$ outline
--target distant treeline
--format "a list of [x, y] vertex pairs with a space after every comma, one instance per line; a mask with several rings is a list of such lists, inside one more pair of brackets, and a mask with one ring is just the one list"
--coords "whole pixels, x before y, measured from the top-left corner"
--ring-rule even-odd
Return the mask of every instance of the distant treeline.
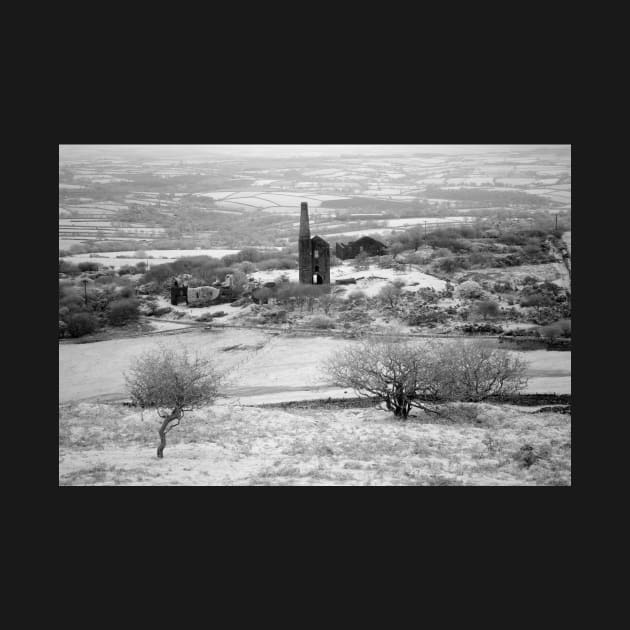
[[405, 201], [394, 201], [379, 199], [374, 199], [367, 197], [351, 197], [351, 198], [340, 200], [327, 200], [322, 202], [320, 207], [325, 208], [335, 208], [353, 210], [370, 211], [382, 211], [396, 213], [406, 210], [418, 211], [424, 209], [434, 209], [432, 204], [423, 200]]
[[534, 206], [549, 205], [550, 201], [544, 197], [519, 191], [509, 190], [491, 190], [472, 188], [445, 189], [428, 185], [423, 195], [430, 198], [441, 198], [461, 201], [465, 201], [513, 204], [525, 204]]

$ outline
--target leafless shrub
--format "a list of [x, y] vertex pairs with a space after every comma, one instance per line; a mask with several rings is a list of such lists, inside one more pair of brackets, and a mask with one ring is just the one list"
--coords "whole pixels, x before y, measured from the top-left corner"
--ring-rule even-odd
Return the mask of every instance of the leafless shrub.
[[326, 316], [317, 315], [313, 317], [310, 321], [310, 325], [314, 327], [320, 329], [325, 329], [334, 328], [335, 324], [333, 320]]
[[356, 290], [348, 294], [347, 298], [348, 302], [353, 303], [363, 303], [367, 300], [367, 296], [365, 292], [361, 290]]
[[391, 307], [395, 307], [399, 300], [401, 295], [401, 287], [396, 285], [392, 283], [388, 283], [379, 291], [378, 296], [379, 300], [383, 303]]
[[511, 353], [489, 347], [484, 342], [426, 343], [422, 344], [385, 338], [376, 340], [367, 338], [357, 344], [338, 351], [325, 362], [324, 368], [337, 385], [353, 388], [359, 396], [377, 396], [398, 417], [406, 420], [412, 407], [417, 407], [429, 412], [440, 413], [437, 404], [455, 401], [468, 401], [479, 402], [493, 395], [514, 393], [526, 386], [527, 380], [524, 375], [526, 365], [524, 361]]
[[179, 424], [185, 412], [204, 405], [210, 404], [219, 394], [222, 377], [214, 368], [210, 362], [197, 356], [191, 358], [186, 350], [179, 353], [163, 347], [156, 350], [147, 352], [136, 359], [124, 377], [133, 403], [143, 408], [155, 409], [163, 421], [159, 429], [160, 443], [157, 450], [157, 457], [162, 459], [166, 441], [166, 434]]
[[478, 402], [486, 399], [490, 396], [513, 394], [526, 387], [528, 381], [525, 373], [528, 363], [515, 353], [491, 347], [485, 340], [473, 340], [441, 345], [435, 365], [435, 375], [441, 385], [443, 395], [452, 400], [464, 400]]

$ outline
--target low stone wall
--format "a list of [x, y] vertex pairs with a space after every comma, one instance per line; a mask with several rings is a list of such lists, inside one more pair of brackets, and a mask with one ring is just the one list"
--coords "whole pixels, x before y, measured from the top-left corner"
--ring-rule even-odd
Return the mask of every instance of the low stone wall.
[[[293, 408], [370, 408], [380, 404], [380, 399], [376, 397], [355, 397], [351, 398], [333, 398], [260, 404], [254, 406], [263, 407], [269, 407], [286, 409]], [[483, 401], [492, 404], [507, 404], [521, 406], [538, 406], [542, 405], [559, 406], [563, 409], [571, 405], [571, 394], [537, 394], [517, 394], [506, 396], [493, 396]]]

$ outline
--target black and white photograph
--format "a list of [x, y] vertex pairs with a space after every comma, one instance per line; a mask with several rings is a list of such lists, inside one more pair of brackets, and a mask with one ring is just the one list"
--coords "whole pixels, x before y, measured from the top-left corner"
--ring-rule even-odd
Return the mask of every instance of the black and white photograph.
[[59, 144], [58, 296], [59, 434], [59, 486], [571, 486], [571, 144]]

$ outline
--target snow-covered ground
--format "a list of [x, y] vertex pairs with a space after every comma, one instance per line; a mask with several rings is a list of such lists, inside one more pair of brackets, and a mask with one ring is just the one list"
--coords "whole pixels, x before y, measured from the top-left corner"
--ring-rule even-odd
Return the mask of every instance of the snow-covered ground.
[[[179, 258], [204, 255], [217, 258], [236, 253], [241, 250], [227, 249], [182, 249], [178, 250], [144, 250], [150, 258], [139, 258], [133, 256], [135, 252], [131, 251], [123, 251], [101, 252], [93, 255], [89, 254], [75, 254], [64, 258], [70, 262], [76, 263], [83, 262], [94, 262], [106, 266], [112, 266], [117, 269], [126, 265], [135, 265], [141, 262], [148, 262], [149, 267], [161, 264], [169, 263], [173, 262]], [[123, 258], [117, 258], [117, 256], [126, 256]]]
[[570, 288], [570, 279], [564, 263], [558, 262], [534, 265], [522, 265], [511, 267], [493, 267], [455, 272], [453, 276], [455, 283], [461, 283], [463, 279], [471, 277], [480, 278], [485, 280], [504, 281], [508, 281], [520, 283], [528, 276], [536, 277], [540, 282], [545, 280], [566, 288]]
[[227, 314], [215, 320], [221, 323], [230, 322], [246, 313], [251, 311], [251, 304], [241, 307], [233, 307], [228, 303], [219, 304], [203, 307], [190, 307], [184, 303], [174, 306], [165, 298], [157, 295], [156, 299], [158, 308], [170, 307], [172, 311], [161, 317], [166, 320], [175, 320], [174, 313], [182, 313], [183, 315], [180, 321], [184, 324], [195, 320], [202, 315], [223, 312]]
[[[438, 291], [444, 290], [446, 282], [433, 276], [421, 272], [409, 266], [409, 270], [401, 271], [390, 269], [382, 269], [375, 265], [370, 265], [369, 269], [358, 271], [352, 266], [352, 261], [345, 261], [340, 265], [331, 268], [331, 284], [334, 284], [336, 280], [350, 278], [364, 278], [357, 281], [356, 285], [340, 285], [346, 286], [348, 291], [361, 290], [370, 297], [376, 295], [385, 285], [394, 280], [404, 281], [407, 285], [418, 283], [414, 286], [406, 286], [403, 290], [415, 291], [422, 287], [431, 287]], [[258, 272], [251, 274], [255, 279], [264, 282], [275, 281], [280, 275], [286, 275], [291, 282], [298, 282], [299, 278], [298, 269], [282, 271], [275, 270]]]
[[[59, 422], [59, 485], [452, 485], [566, 485], [571, 483], [571, 416], [554, 413], [532, 414], [533, 409], [479, 404], [473, 407], [478, 419], [443, 423], [422, 414], [405, 422], [395, 421], [392, 414], [378, 409], [267, 409], [242, 406], [231, 401], [186, 414], [180, 426], [169, 433], [163, 460], [156, 457], [158, 419], [154, 412], [140, 412], [116, 405], [85, 403], [61, 406]], [[529, 467], [522, 466], [514, 457], [525, 443], [531, 445], [546, 456]]]
[[[122, 399], [126, 397], [123, 373], [129, 366], [134, 357], [160, 344], [175, 349], [186, 348], [214, 361], [219, 369], [228, 371], [231, 379], [225, 391], [231, 398], [254, 403], [333, 397], [355, 395], [330, 384], [321, 366], [323, 361], [346, 345], [358, 343], [352, 340], [328, 336], [285, 336], [250, 329], [196, 330], [165, 336], [150, 336], [80, 344], [60, 344], [59, 349], [59, 401], [63, 402], [92, 399]], [[523, 356], [529, 363], [528, 374], [530, 378], [527, 392], [571, 393], [571, 352], [541, 351], [523, 352]]]
[[161, 321], [153, 319], [149, 323], [154, 332], [166, 332], [186, 328], [190, 326], [190, 323], [185, 322], [183, 323], [176, 323], [172, 321]]

